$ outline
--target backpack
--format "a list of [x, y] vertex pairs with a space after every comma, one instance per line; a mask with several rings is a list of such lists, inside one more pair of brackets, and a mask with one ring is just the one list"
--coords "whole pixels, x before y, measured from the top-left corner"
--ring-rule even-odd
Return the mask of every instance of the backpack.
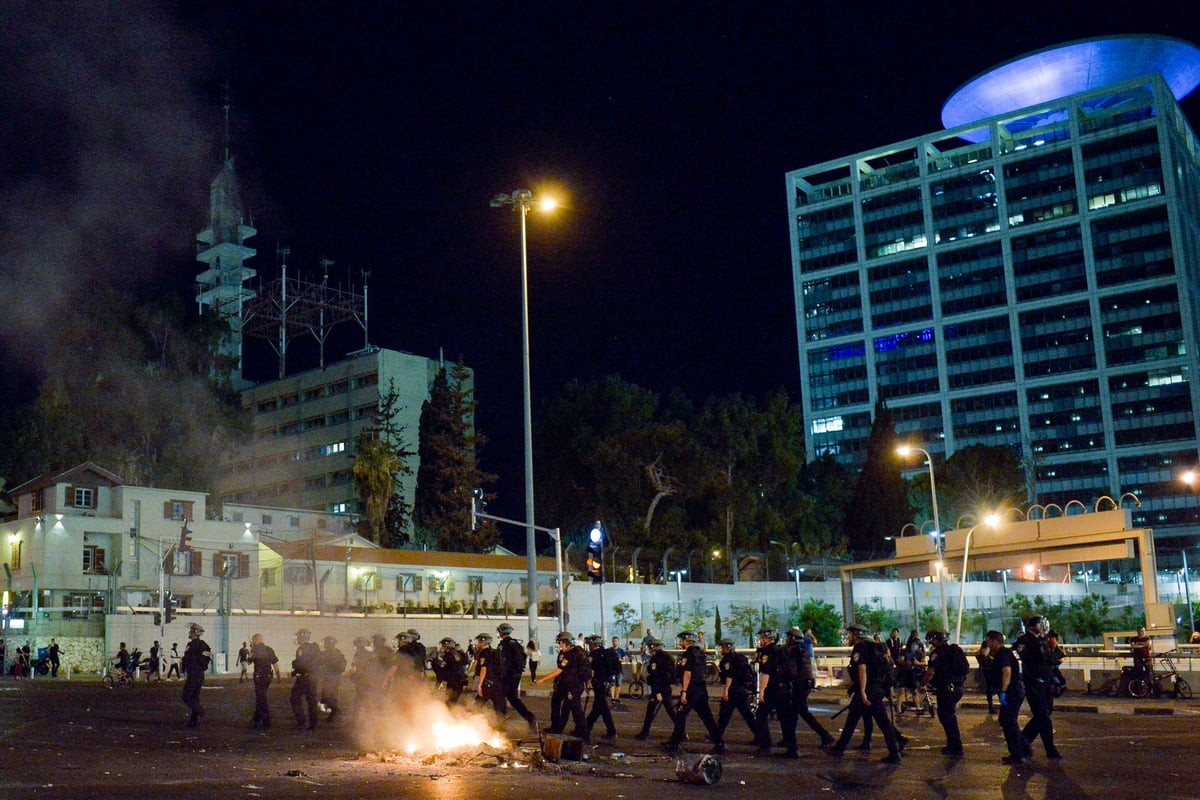
[[521, 675], [524, 671], [527, 659], [524, 647], [517, 640], [510, 638], [501, 640], [500, 650], [506, 663], [507, 672], [510, 677], [514, 675]]
[[793, 649], [793, 654], [795, 661], [799, 681], [806, 681], [810, 682], [815, 680], [815, 671], [813, 661], [806, 647], [802, 645], [796, 645]]
[[961, 686], [966, 680], [970, 672], [970, 668], [968, 660], [964, 652], [960, 646], [956, 645], [950, 645], [949, 651], [951, 667], [951, 671], [955, 679], [955, 683]]
[[493, 650], [494, 656], [487, 665], [488, 669], [487, 681], [503, 685], [506, 681], [508, 677], [508, 663], [503, 651], [497, 648]]
[[895, 686], [895, 669], [889, 660], [886, 647], [882, 644], [872, 642], [872, 656], [868, 665], [868, 681], [878, 683], [886, 693]]
[[797, 654], [794, 652], [795, 648], [788, 647], [780, 648], [779, 658], [780, 670], [780, 678], [784, 683], [793, 684], [800, 678], [800, 672], [797, 660]]
[[576, 645], [573, 650], [579, 657], [580, 666], [579, 669], [579, 682], [585, 685], [590, 684], [593, 678], [593, 673], [590, 655], [583, 648]]

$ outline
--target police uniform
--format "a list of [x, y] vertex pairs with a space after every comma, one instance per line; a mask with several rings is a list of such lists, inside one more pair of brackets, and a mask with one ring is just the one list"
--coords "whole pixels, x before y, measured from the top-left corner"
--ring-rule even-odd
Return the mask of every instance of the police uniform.
[[715, 720], [708, 702], [708, 695], [704, 677], [707, 666], [707, 660], [703, 649], [693, 643], [684, 652], [682, 665], [684, 688], [677, 708], [673, 733], [666, 746], [670, 750], [677, 750], [685, 735], [687, 718], [692, 711], [696, 712], [718, 750], [724, 750], [724, 742], [720, 737]]
[[1021, 733], [1027, 749], [1040, 734], [1048, 758], [1061, 758], [1054, 742], [1051, 716], [1053, 709], [1049, 683], [1052, 678], [1052, 668], [1043, 637], [1028, 630], [1015, 641], [1013, 651], [1021, 662], [1027, 702], [1030, 710], [1031, 718]]
[[201, 628], [195, 638], [190, 639], [186, 646], [181, 665], [185, 678], [182, 694], [183, 701], [191, 713], [187, 725], [194, 728], [204, 713], [200, 703], [200, 696], [211, 657], [211, 648], [200, 636]]
[[765, 689], [761, 691], [756, 716], [756, 736], [759, 753], [767, 753], [771, 750], [770, 717], [773, 712], [781, 722], [782, 744], [790, 754], [796, 752], [795, 731], [796, 722], [792, 714], [792, 682], [785, 678], [784, 650], [775, 640], [757, 649], [755, 659], [761, 680], [764, 675], [767, 679]]
[[934, 638], [936, 632], [928, 632], [932, 649], [928, 659], [926, 678], [936, 693], [937, 709], [937, 717], [944, 730], [946, 737], [946, 745], [942, 752], [946, 755], [963, 755], [963, 748], [960, 731], [956, 715], [956, 708], [963, 695], [963, 681], [966, 677], [955, 673], [960, 654], [965, 658], [960, 647], [946, 642], [943, 634], [941, 639]]
[[[799, 674], [792, 686], [790, 714], [786, 717], [790, 724], [790, 734], [785, 722], [784, 737], [785, 741], [791, 740], [795, 748], [795, 731], [798, 719], [803, 719], [806, 723], [820, 738], [822, 746], [833, 745], [834, 739], [809, 709], [808, 699], [815, 683], [805, 670], [799, 670]], [[789, 643], [784, 649], [786, 655], [791, 658], [798, 667], [805, 662], [800, 660], [800, 651], [804, 650], [808, 664], [812, 665], [812, 657], [804, 643], [793, 641], [789, 636]]]
[[468, 682], [467, 678], [466, 669], [469, 660], [465, 653], [451, 640], [443, 640], [441, 649], [433, 660], [435, 675], [438, 681], [445, 684], [447, 693], [446, 703], [450, 707], [458, 702]]
[[[888, 718], [885, 695], [881, 683], [881, 677], [874, 668], [876, 643], [866, 637], [862, 629], [846, 629], [855, 634], [856, 641], [853, 646], [850, 657], [851, 697], [847, 712], [847, 720], [837, 741], [827, 752], [839, 757], [846, 748], [860, 719], [868, 714], [883, 734], [888, 750], [887, 763], [898, 763], [901, 759], [897, 734]], [[866, 686], [861, 685], [860, 666], [866, 668]], [[864, 694], [867, 702], [863, 700]]]
[[524, 669], [525, 653], [522, 644], [507, 634], [501, 633], [501, 639], [498, 647], [498, 651], [505, 662], [506, 672], [504, 691], [506, 703], [510, 706], [533, 728], [536, 723], [535, 717], [520, 697], [520, 685]]
[[751, 699], [755, 692], [754, 673], [746, 656], [731, 648], [728, 652], [723, 654], [718, 664], [719, 678], [724, 687], [717, 720], [717, 738], [723, 741], [725, 732], [735, 711], [739, 712], [753, 734], [757, 735], [757, 723], [751, 707]]
[[497, 714], [504, 715], [507, 710], [505, 698], [505, 672], [502, 655], [494, 648], [480, 644], [477, 647], [475, 659], [475, 677], [479, 681], [475, 698], [476, 705], [482, 706], [490, 701]]
[[251, 647], [246, 662], [251, 668], [255, 695], [255, 706], [252, 718], [252, 726], [256, 729], [270, 729], [271, 723], [268, 699], [268, 690], [274, 679], [278, 658], [273, 648], [259, 641]]
[[331, 720], [340, 713], [340, 683], [347, 664], [345, 656], [336, 646], [337, 642], [333, 637], [327, 637], [322, 641], [326, 648], [321, 651], [319, 663], [320, 681], [319, 697], [320, 701], [330, 712], [327, 720]]
[[298, 645], [292, 665], [294, 680], [290, 695], [290, 704], [298, 727], [313, 730], [317, 728], [317, 685], [318, 677], [317, 673], [320, 657], [319, 647], [311, 641], [302, 641]]
[[[1021, 734], [1018, 722], [1018, 715], [1025, 696], [1021, 666], [1012, 650], [1002, 644], [991, 656], [988, 665], [990, 671], [989, 681], [999, 697], [999, 721], [1009, 753], [1010, 762], [1020, 763], [1025, 760], [1027, 747]], [[1003, 682], [1003, 672], [1006, 667], [1010, 669], [1010, 681], [1005, 689]]]
[[588, 656], [578, 646], [571, 646], [564, 652], [560, 652], [556, 660], [557, 669], [561, 671], [554, 681], [551, 699], [551, 733], [562, 733], [565, 729], [568, 716], [573, 720], [575, 728], [573, 733], [586, 741], [590, 739], [582, 705], [582, 696], [585, 688], [582, 673], [583, 662]]
[[609, 691], [613, 676], [608, 675], [608, 649], [602, 646], [597, 636], [597, 646], [592, 647], [588, 656], [592, 673], [591, 685], [593, 696], [593, 706], [586, 718], [586, 729], [590, 738], [591, 731], [596, 721], [602, 718], [606, 727], [606, 738], [615, 738], [616, 730], [609, 704]]
[[659, 708], [663, 708], [673, 724], [676, 716], [672, 701], [672, 687], [675, 683], [676, 671], [676, 663], [673, 657], [663, 649], [659, 649], [650, 656], [645, 666], [645, 679], [647, 686], [647, 705], [642, 730], [634, 737], [642, 741], [649, 737], [651, 726]]

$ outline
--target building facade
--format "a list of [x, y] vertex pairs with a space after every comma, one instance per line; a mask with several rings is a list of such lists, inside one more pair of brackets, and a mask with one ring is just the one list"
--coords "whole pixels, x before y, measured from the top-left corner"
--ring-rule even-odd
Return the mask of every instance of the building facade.
[[402, 428], [406, 447], [414, 453], [408, 461], [412, 472], [401, 479], [396, 491], [411, 506], [414, 500], [418, 460], [416, 454], [421, 408], [439, 371], [450, 367], [445, 362], [396, 351], [371, 347], [334, 364], [254, 386], [242, 393], [243, 410], [252, 420], [252, 440], [228, 457], [218, 491], [224, 503], [357, 513], [359, 509], [351, 471], [356, 439], [363, 427], [371, 424], [380, 397], [394, 388], [399, 398], [397, 424]]
[[1163, 77], [1155, 73], [791, 172], [787, 179], [803, 405], [809, 459], [828, 453], [846, 466], [862, 466], [876, 400], [886, 401], [901, 438], [943, 458], [972, 443], [1014, 447], [1035, 471], [1038, 503], [1134, 494], [1142, 500], [1133, 522], [1163, 532], [1198, 519], [1195, 498], [1179, 489], [1178, 474], [1197, 463], [1196, 353], [1200, 350], [1197, 292], [1200, 287], [1200, 145]]

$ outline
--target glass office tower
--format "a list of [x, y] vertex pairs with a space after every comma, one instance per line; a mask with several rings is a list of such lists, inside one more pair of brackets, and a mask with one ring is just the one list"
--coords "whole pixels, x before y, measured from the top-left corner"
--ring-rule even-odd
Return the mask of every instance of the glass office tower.
[[1199, 394], [1195, 359], [1200, 343], [1200, 146], [1163, 75], [1155, 72], [787, 174], [803, 407], [809, 459], [828, 453], [847, 466], [862, 466], [875, 400], [886, 400], [901, 438], [943, 458], [972, 443], [1014, 447], [1036, 474], [1037, 503], [1064, 503], [1132, 492], [1143, 501], [1133, 521], [1170, 537], [1172, 527], [1200, 520], [1196, 495], [1178, 484], [1179, 473], [1197, 464]]

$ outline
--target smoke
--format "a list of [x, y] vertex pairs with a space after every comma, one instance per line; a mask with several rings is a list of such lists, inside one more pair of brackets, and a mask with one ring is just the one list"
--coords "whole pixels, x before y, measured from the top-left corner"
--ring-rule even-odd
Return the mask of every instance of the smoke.
[[[205, 95], [196, 87], [213, 86], [208, 55], [200, 43], [171, 20], [162, 5], [145, 0], [111, 3], [8, 0], [0, 7], [0, 109], [6, 124], [0, 137], [0, 339], [19, 366], [41, 374], [53, 355], [54, 331], [67, 323], [96, 287], [110, 287], [131, 296], [152, 279], [164, 277], [163, 249], [181, 251], [205, 221], [208, 182], [219, 166], [214, 157], [221, 133], [215, 87]], [[88, 333], [104, 336], [102, 328]]]

